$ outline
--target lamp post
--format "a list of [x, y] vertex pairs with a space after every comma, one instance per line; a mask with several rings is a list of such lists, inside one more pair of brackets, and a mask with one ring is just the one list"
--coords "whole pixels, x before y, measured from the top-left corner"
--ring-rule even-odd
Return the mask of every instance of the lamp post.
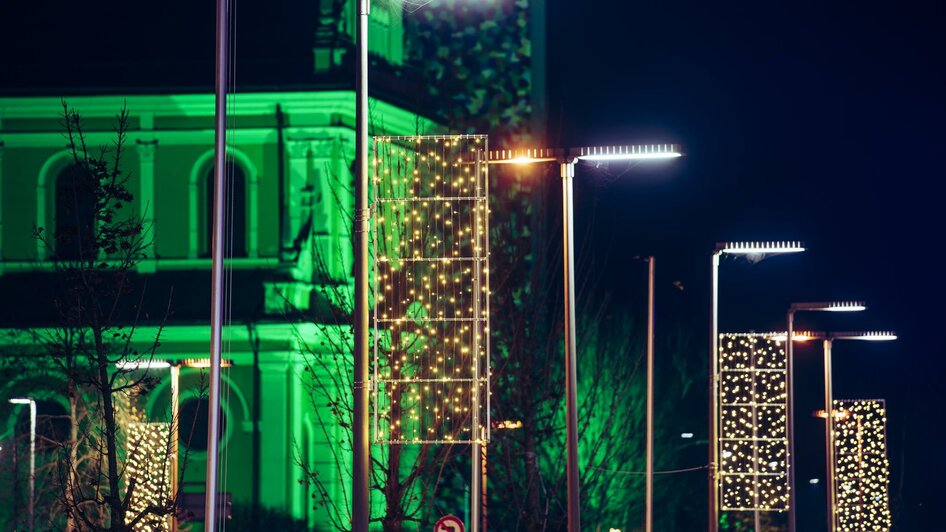
[[718, 437], [718, 346], [718, 274], [720, 258], [723, 254], [763, 258], [768, 255], [795, 253], [805, 251], [804, 243], [797, 241], [772, 241], [762, 242], [753, 241], [749, 242], [726, 242], [717, 244], [711, 258], [711, 310], [709, 380], [709, 400], [710, 408], [708, 433], [709, 451], [708, 486], [708, 516], [707, 531], [716, 532], [718, 527], [719, 502], [718, 469], [719, 460]]
[[654, 407], [654, 316], [655, 304], [655, 257], [650, 255], [647, 259], [648, 265], [648, 299], [647, 322], [647, 342], [646, 427], [646, 469], [645, 492], [645, 532], [653, 532], [653, 446], [654, 438], [653, 429]]
[[[808, 311], [839, 312], [856, 312], [866, 310], [865, 304], [860, 301], [833, 301], [831, 302], [808, 302], [791, 304], [787, 314], [787, 338], [793, 340], [786, 342], [787, 361], [788, 365], [787, 388], [788, 401], [787, 418], [788, 459], [789, 471], [789, 494], [790, 498], [789, 513], [789, 532], [795, 532], [797, 526], [795, 492], [795, 475], [796, 471], [794, 445], [794, 399], [793, 384], [794, 380], [793, 369], [793, 344], [795, 340], [794, 327], [794, 313]], [[827, 483], [828, 498], [831, 498], [833, 479], [829, 476]]]
[[565, 357], [566, 379], [567, 459], [567, 503], [568, 531], [580, 532], [580, 477], [578, 459], [578, 423], [576, 335], [574, 273], [573, 184], [576, 162], [581, 161], [619, 161], [672, 159], [683, 155], [678, 146], [673, 144], [656, 144], [573, 148], [568, 150], [552, 149], [501, 150], [490, 153], [489, 164], [527, 164], [553, 162], [559, 165], [563, 191], [563, 260]]
[[36, 404], [34, 399], [30, 398], [11, 398], [8, 403], [23, 405], [29, 405], [30, 413], [30, 442], [29, 493], [28, 509], [29, 517], [29, 530], [32, 532], [34, 528], [35, 498], [35, 447], [36, 425]]
[[833, 449], [834, 438], [832, 376], [832, 348], [834, 340], [890, 341], [897, 338], [895, 333], [888, 331], [881, 332], [840, 332], [828, 334], [823, 341], [824, 357], [824, 393], [826, 425], [825, 434], [827, 493], [827, 506], [828, 532], [834, 532], [837, 526], [835, 493], [836, 489], [835, 468]]

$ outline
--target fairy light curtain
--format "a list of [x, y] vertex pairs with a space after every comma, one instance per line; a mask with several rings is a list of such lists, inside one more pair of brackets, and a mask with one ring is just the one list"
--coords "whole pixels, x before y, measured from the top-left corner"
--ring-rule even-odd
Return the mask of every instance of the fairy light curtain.
[[891, 517], [888, 498], [889, 482], [889, 465], [886, 448], [886, 410], [884, 400], [835, 400], [834, 405], [834, 452], [836, 483], [836, 515], [838, 531], [885, 531], [891, 529]]
[[[170, 422], [133, 422], [128, 425], [128, 455], [126, 463], [128, 480], [135, 482], [126, 518], [130, 521], [143, 513], [150, 507], [163, 507], [170, 496], [171, 475], [169, 458]], [[170, 520], [169, 516], [149, 515], [136, 523], [134, 529], [144, 531], [170, 531]]]
[[719, 439], [721, 506], [725, 511], [784, 511], [788, 509], [787, 420], [787, 362], [784, 339], [762, 334], [720, 334], [719, 395]]
[[373, 322], [373, 380], [375, 441], [389, 444], [485, 442], [488, 438], [488, 379], [489, 357], [488, 328], [488, 274], [487, 137], [482, 135], [448, 136], [375, 137], [373, 169]]

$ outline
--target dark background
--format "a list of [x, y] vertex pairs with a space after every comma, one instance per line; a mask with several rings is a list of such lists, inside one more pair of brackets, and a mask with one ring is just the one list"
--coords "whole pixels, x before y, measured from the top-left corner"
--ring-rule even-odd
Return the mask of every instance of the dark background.
[[[804, 239], [811, 251], [754, 264], [726, 258], [720, 270], [720, 331], [780, 330], [790, 301], [864, 299], [870, 310], [851, 316], [798, 315], [799, 329], [896, 329], [901, 339], [894, 343], [837, 342], [834, 361], [836, 398], [885, 398], [889, 409], [888, 443], [892, 465], [891, 489], [895, 528], [902, 530], [946, 530], [941, 508], [946, 496], [946, 460], [942, 386], [946, 370], [940, 332], [944, 296], [941, 245], [946, 72], [946, 5], [941, 2], [753, 2], [548, 0], [548, 144], [562, 146], [648, 142], [680, 142], [688, 157], [656, 165], [584, 167], [578, 169], [576, 217], [584, 247], [579, 276], [604, 278], [611, 294], [637, 306], [644, 269], [627, 267], [633, 255], [657, 254], [660, 284], [658, 324], [679, 321], [708, 334], [710, 253], [717, 240]], [[36, 87], [82, 87], [81, 91], [114, 89], [117, 79], [128, 90], [209, 90], [212, 86], [213, 4], [172, 1], [155, 3], [4, 2], [0, 9], [0, 90], [9, 94], [34, 93]], [[280, 0], [263, 4], [241, 3], [237, 9], [238, 89], [279, 87], [278, 79], [301, 85], [307, 80], [315, 3]], [[817, 345], [796, 350], [797, 435], [800, 531], [823, 528], [823, 423], [807, 414], [822, 405], [821, 355]], [[821, 487], [808, 485], [808, 478], [822, 478]], [[671, 280], [682, 283], [684, 291], [669, 287]]]
[[[665, 322], [692, 318], [694, 327], [708, 332], [710, 253], [716, 241], [794, 239], [806, 241], [810, 251], [794, 256], [774, 257], [753, 265], [725, 258], [720, 269], [720, 331], [785, 330], [784, 315], [791, 301], [865, 299], [869, 311], [842, 316], [809, 313], [797, 315], [798, 327], [819, 330], [895, 329], [901, 338], [894, 343], [836, 342], [834, 352], [834, 397], [887, 399], [889, 456], [892, 463], [891, 492], [896, 530], [945, 530], [946, 470], [943, 381], [946, 374], [942, 336], [942, 208], [946, 73], [946, 4], [939, 2], [649, 2], [549, 0], [549, 41], [550, 143], [564, 146], [642, 142], [681, 142], [686, 158], [658, 165], [577, 169], [577, 232], [593, 240], [593, 253], [609, 259], [592, 274], [607, 276], [615, 293], [640, 293], [629, 286], [647, 281], [627, 277], [630, 256], [656, 253], [660, 286], [679, 279], [686, 288], [680, 296], [658, 289], [658, 317]], [[809, 413], [823, 406], [823, 376], [820, 344], [796, 348], [796, 448], [798, 452], [799, 530], [824, 529], [824, 424]]]

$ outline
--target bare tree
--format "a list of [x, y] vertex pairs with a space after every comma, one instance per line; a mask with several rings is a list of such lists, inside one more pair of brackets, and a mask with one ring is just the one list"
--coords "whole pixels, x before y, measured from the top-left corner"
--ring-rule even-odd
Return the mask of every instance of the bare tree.
[[[59, 461], [62, 506], [72, 528], [79, 530], [124, 531], [165, 519], [175, 510], [175, 494], [170, 493], [170, 480], [163, 476], [146, 504], [140, 505], [146, 472], [128, 467], [145, 449], [127, 438], [129, 424], [143, 420], [143, 415], [134, 408], [138, 395], [153, 387], [156, 378], [146, 368], [158, 348], [167, 312], [157, 318], [158, 331], [154, 338], [138, 339], [137, 326], [143, 319], [154, 320], [144, 313], [146, 289], [135, 284], [135, 270], [148, 249], [143, 213], [135, 213], [122, 164], [129, 114], [124, 107], [116, 117], [116, 140], [111, 147], [93, 148], [88, 146], [80, 114], [63, 102], [63, 124], [72, 162], [59, 176], [56, 186], [57, 214], [53, 233], [40, 226], [34, 230], [35, 237], [44, 243], [52, 259], [59, 290], [54, 303], [60, 317], [59, 324], [42, 335], [48, 355], [66, 380], [66, 394], [69, 400], [71, 433]], [[171, 445], [167, 437], [150, 461], [168, 462]]]

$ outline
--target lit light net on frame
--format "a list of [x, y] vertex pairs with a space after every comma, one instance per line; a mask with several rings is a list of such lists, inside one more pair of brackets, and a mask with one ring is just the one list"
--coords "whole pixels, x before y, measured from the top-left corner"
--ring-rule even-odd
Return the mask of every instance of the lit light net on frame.
[[892, 524], [888, 499], [889, 481], [889, 465], [886, 448], [886, 410], [884, 400], [835, 400], [833, 405], [834, 411], [834, 451], [836, 486], [835, 498], [837, 527], [842, 531], [885, 531], [890, 529]]
[[373, 169], [373, 286], [374, 358], [373, 381], [375, 441], [391, 444], [418, 443], [462, 443], [488, 441], [489, 362], [488, 323], [488, 238], [487, 137], [482, 135], [450, 136], [375, 137]]
[[721, 509], [727, 511], [784, 511], [788, 509], [787, 362], [784, 339], [776, 339], [773, 335], [753, 334], [721, 334], [719, 340], [719, 433], [718, 450], [720, 459], [719, 478]]
[[[150, 507], [165, 507], [170, 496], [170, 424], [165, 422], [133, 422], [128, 425], [128, 454], [126, 462], [128, 480], [135, 482], [126, 518], [129, 522]], [[134, 529], [138, 531], [170, 531], [170, 517], [164, 516], [149, 515], [135, 524]]]

